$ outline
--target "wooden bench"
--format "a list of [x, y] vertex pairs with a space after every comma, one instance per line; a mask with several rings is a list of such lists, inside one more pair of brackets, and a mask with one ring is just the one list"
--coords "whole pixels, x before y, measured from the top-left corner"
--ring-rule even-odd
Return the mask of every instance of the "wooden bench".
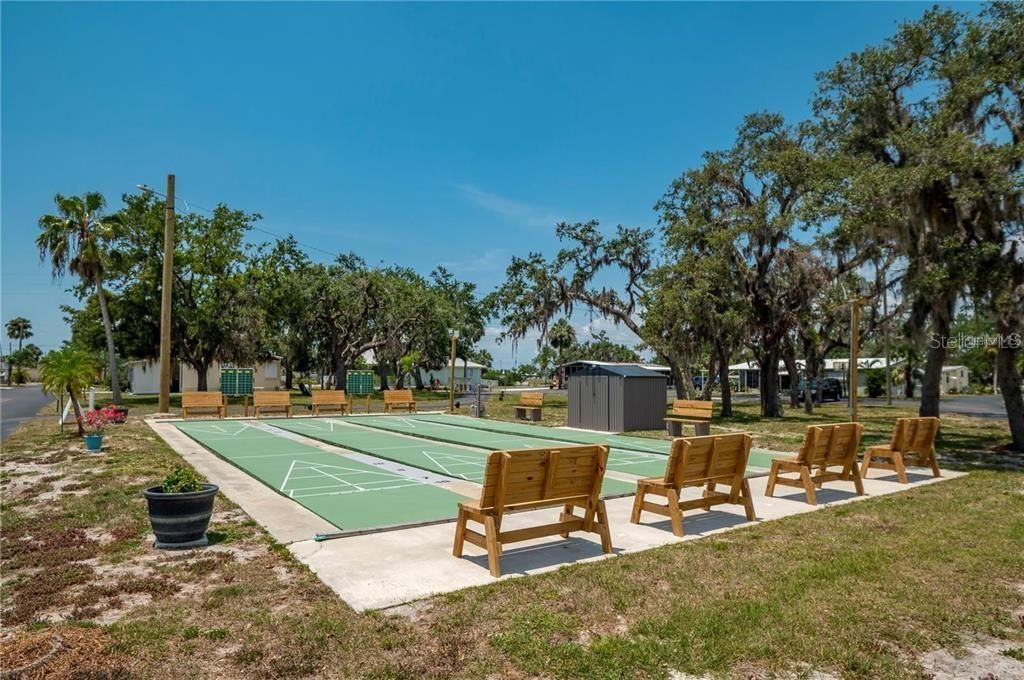
[[[863, 430], [863, 425], [853, 422], [818, 426], [808, 426], [803, 444], [798, 455], [791, 459], [777, 459], [773, 461], [766, 488], [765, 495], [771, 497], [777, 484], [805, 489], [807, 504], [816, 505], [815, 488], [829, 481], [852, 481], [858, 495], [863, 495], [864, 491], [857, 462], [857, 453]], [[800, 474], [797, 478], [779, 476], [781, 472], [794, 472]], [[839, 467], [838, 471], [828, 469]]]
[[544, 396], [544, 392], [525, 392], [520, 395], [518, 405], [515, 406], [515, 415], [517, 419], [530, 420], [537, 422], [541, 421]]
[[[462, 557], [464, 540], [487, 550], [489, 570], [494, 577], [501, 576], [500, 559], [504, 544], [557, 534], [567, 538], [572, 531], [586, 531], [600, 535], [603, 553], [611, 553], [612, 546], [605, 504], [599, 497], [608, 455], [608, 446], [586, 445], [492, 452], [488, 458], [480, 501], [460, 503], [453, 550], [455, 557]], [[505, 513], [562, 506], [559, 522], [505, 531], [501, 530]], [[483, 525], [484, 534], [468, 529], [466, 523], [471, 520]], [[573, 513], [576, 506], [583, 509], [582, 517]]]
[[339, 411], [343, 415], [351, 413], [351, 401], [347, 396], [345, 390], [316, 390], [312, 392], [312, 416], [319, 416], [321, 407]]
[[[942, 476], [936, 461], [935, 442], [940, 426], [940, 419], [936, 417], [897, 418], [892, 440], [889, 444], [876, 445], [867, 448], [861, 466], [861, 473], [865, 478], [870, 467], [896, 471], [900, 483], [907, 483], [906, 464], [918, 465], [931, 468], [934, 477]], [[891, 462], [878, 462], [878, 458], [889, 460]]]
[[220, 391], [212, 392], [188, 391], [181, 394], [182, 412], [182, 418], [185, 419], [189, 416], [189, 411], [201, 410], [207, 412], [214, 409], [220, 419], [226, 417], [226, 405], [223, 397]]
[[682, 425], [687, 424], [693, 424], [696, 436], [703, 436], [710, 435], [710, 423], [713, 412], [713, 401], [675, 400], [671, 410], [665, 419], [667, 429], [670, 436], [675, 437], [682, 437]]
[[[748, 433], [732, 434], [674, 439], [664, 476], [639, 479], [630, 522], [640, 524], [641, 513], [645, 511], [670, 518], [673, 532], [677, 536], [683, 536], [683, 511], [698, 508], [708, 510], [715, 505], [727, 503], [744, 506], [747, 520], [754, 521], [755, 517], [750, 488], [744, 476], [752, 440]], [[683, 488], [705, 486], [703, 497], [680, 502], [680, 493]], [[656, 504], [645, 500], [649, 494], [666, 498], [666, 504]], [[728, 492], [718, 492], [715, 486], [720, 483], [728, 484]]]
[[254, 417], [258, 419], [262, 411], [283, 411], [287, 417], [292, 417], [292, 407], [289, 391], [272, 391], [256, 390], [253, 394]]
[[416, 412], [416, 402], [413, 397], [412, 390], [408, 389], [384, 390], [384, 409], [385, 413], [391, 413], [394, 409], [405, 410], [409, 412]]

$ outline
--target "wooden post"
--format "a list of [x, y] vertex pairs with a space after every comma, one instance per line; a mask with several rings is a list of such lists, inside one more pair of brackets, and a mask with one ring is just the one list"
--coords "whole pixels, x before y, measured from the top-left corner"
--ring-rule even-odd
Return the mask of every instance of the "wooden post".
[[450, 369], [449, 392], [449, 413], [454, 413], [454, 405], [455, 369], [457, 342], [458, 332], [453, 330], [451, 338], [451, 358]]
[[171, 173], [167, 177], [167, 190], [165, 198], [165, 228], [161, 296], [160, 329], [160, 390], [158, 410], [163, 413], [170, 413], [171, 357], [171, 319], [175, 219], [175, 176]]
[[851, 422], [857, 422], [858, 418], [858, 395], [857, 390], [858, 370], [860, 307], [862, 300], [858, 298], [852, 302], [851, 319], [850, 375]]

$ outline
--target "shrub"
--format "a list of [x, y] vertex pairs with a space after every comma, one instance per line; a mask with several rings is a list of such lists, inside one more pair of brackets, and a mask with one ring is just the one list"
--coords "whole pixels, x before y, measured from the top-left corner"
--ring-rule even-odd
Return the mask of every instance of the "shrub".
[[79, 421], [84, 424], [96, 434], [102, 434], [105, 427], [112, 422], [118, 422], [121, 415], [119, 411], [111, 405], [98, 409], [90, 410], [85, 412], [84, 416], [80, 417]]
[[11, 372], [11, 383], [18, 385], [23, 385], [27, 383], [29, 378], [29, 375], [26, 369], [19, 366], [13, 368]]
[[177, 465], [165, 479], [162, 484], [162, 491], [165, 493], [185, 493], [198, 491], [202, 489], [203, 479], [191, 468], [184, 465]]
[[868, 397], [873, 398], [878, 398], [885, 392], [885, 375], [883, 369], [870, 369], [867, 371], [866, 384]]

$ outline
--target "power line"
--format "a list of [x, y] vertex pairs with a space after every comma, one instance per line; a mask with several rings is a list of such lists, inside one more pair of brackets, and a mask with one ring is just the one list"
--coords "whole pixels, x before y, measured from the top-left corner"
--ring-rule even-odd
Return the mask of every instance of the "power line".
[[[298, 245], [305, 249], [315, 251], [326, 255], [332, 259], [336, 258], [341, 254], [336, 252], [331, 252], [322, 248], [301, 242], [294, 238], [292, 234], [287, 235]], [[176, 198], [185, 204], [185, 213], [191, 213], [195, 212], [190, 208], [195, 208], [212, 216], [214, 212], [213, 210], [194, 203], [190, 203], [183, 197]], [[278, 240], [282, 240], [286, 238], [278, 233], [268, 229], [254, 225], [249, 225], [250, 230], [257, 231], [272, 236]], [[140, 184], [136, 187], [144, 192], [154, 194], [167, 199], [167, 195], [144, 184]]]

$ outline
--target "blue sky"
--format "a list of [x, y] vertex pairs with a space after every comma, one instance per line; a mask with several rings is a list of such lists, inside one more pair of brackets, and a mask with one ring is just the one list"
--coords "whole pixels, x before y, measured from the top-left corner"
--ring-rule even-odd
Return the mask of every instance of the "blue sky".
[[[51, 210], [53, 193], [104, 192], [112, 211], [140, 183], [161, 187], [168, 172], [176, 173], [179, 197], [202, 207], [221, 202], [264, 215], [262, 227], [332, 252], [354, 250], [370, 261], [409, 265], [425, 273], [442, 263], [486, 292], [499, 283], [511, 255], [557, 250], [554, 222], [598, 218], [608, 230], [616, 225], [655, 226], [652, 206], [676, 175], [699, 162], [702, 151], [726, 146], [744, 113], [775, 110], [795, 120], [807, 116], [815, 75], [849, 53], [890, 34], [899, 20], [921, 15], [926, 4], [376, 4], [183, 3], [44, 4], [4, 2], [0, 8], [2, 27], [0, 129], [1, 317], [30, 317], [40, 347], [51, 349], [68, 336], [58, 305], [73, 302], [68, 281], [54, 284], [32, 245], [39, 216]], [[484, 344], [505, 367], [535, 354], [533, 342], [497, 346], [488, 338]], [[629, 332], [598, 323], [619, 340], [635, 344]], [[589, 318], [581, 313], [574, 318], [585, 340]]]

